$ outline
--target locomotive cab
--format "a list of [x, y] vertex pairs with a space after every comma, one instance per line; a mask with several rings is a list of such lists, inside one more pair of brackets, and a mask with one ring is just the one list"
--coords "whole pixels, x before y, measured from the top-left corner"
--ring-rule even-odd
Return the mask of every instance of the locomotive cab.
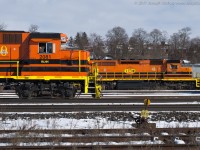
[[180, 74], [184, 74], [185, 76], [190, 75], [187, 77], [191, 77], [192, 69], [191, 67], [185, 66], [183, 65], [183, 61], [179, 60], [167, 60], [167, 74], [179, 74], [180, 77]]

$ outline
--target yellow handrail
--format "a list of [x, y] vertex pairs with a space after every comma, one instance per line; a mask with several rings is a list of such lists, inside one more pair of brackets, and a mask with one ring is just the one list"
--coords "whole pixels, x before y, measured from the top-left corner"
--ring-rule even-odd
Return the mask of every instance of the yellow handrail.
[[80, 56], [81, 58], [80, 49], [78, 53], [79, 57], [79, 72], [81, 72], [81, 67], [80, 69], [81, 64], [81, 60]]

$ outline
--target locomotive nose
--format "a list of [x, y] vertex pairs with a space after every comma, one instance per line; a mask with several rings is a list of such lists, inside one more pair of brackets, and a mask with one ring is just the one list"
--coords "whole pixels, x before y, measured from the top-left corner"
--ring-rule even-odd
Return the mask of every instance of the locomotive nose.
[[61, 33], [60, 36], [62, 44], [63, 43], [67, 43], [68, 42], [68, 38], [66, 34]]

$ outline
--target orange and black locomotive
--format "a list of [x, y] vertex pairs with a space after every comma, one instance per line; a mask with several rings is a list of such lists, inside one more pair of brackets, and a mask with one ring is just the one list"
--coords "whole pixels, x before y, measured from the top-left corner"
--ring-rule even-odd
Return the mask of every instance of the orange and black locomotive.
[[191, 66], [186, 64], [184, 60], [178, 60], [156, 59], [149, 59], [137, 60], [133, 59], [127, 60], [114, 60], [110, 59], [108, 60], [92, 60], [92, 62], [97, 64], [101, 81], [103, 84], [105, 89], [131, 90], [146, 89], [165, 89], [163, 90], [169, 89], [173, 90], [190, 89], [200, 89], [200, 73], [199, 67]]
[[[0, 31], [0, 79], [1, 87], [5, 89], [15, 89], [20, 97], [31, 97], [48, 94], [52, 96], [68, 97], [69, 98], [74, 97], [77, 90], [80, 90], [84, 93], [88, 93], [90, 87], [93, 86], [92, 89], [96, 89], [99, 88], [96, 82], [97, 71], [93, 71], [91, 75], [90, 70], [90, 53], [84, 50], [68, 49], [65, 46], [68, 39], [66, 35], [61, 33], [45, 33], [35, 32], [33, 33], [21, 31]], [[91, 91], [98, 97], [95, 91]], [[97, 92], [100, 90], [96, 90]]]

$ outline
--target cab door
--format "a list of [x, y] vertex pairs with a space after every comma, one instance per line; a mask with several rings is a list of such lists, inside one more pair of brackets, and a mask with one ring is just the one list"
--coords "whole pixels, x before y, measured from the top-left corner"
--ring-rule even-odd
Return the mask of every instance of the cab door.
[[19, 49], [19, 48], [22, 43], [22, 34], [20, 33], [15, 33], [9, 31], [7, 32], [3, 32], [2, 36], [2, 40], [0, 46], [0, 55], [1, 69], [1, 73], [7, 76], [16, 76], [18, 71]]
[[10, 49], [7, 45], [3, 44], [1, 45], [0, 46], [0, 60], [1, 68], [0, 66], [1, 70], [1, 75], [10, 76], [11, 69], [11, 65], [10, 61], [11, 57], [10, 55], [10, 51], [9, 51]]

